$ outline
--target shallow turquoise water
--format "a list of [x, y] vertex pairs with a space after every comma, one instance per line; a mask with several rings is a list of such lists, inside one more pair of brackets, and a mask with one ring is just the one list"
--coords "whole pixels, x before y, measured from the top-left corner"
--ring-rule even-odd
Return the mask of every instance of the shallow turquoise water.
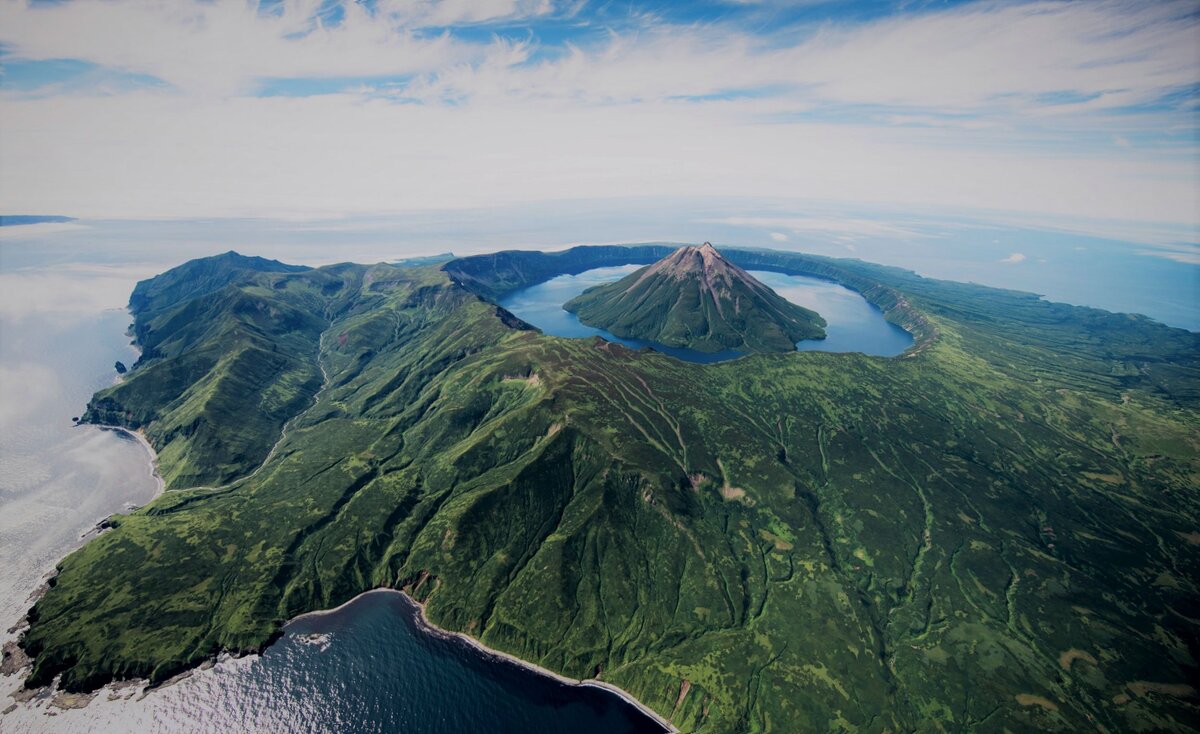
[[[799, 351], [858, 352], [875, 356], [896, 356], [912, 345], [912, 336], [901, 328], [885, 320], [881, 312], [855, 292], [836, 283], [814, 278], [761, 271], [750, 271], [753, 276], [790, 301], [820, 313], [827, 321], [827, 338], [820, 340], [805, 340], [796, 344]], [[500, 305], [527, 322], [554, 336], [581, 338], [597, 336], [635, 348], [649, 347], [682, 360], [701, 363], [711, 363], [737, 358], [741, 353], [729, 350], [713, 353], [671, 347], [643, 340], [620, 338], [606, 331], [581, 323], [576, 315], [564, 310], [561, 305], [592, 286], [614, 281], [638, 269], [637, 264], [592, 269], [576, 275], [559, 276], [512, 293], [500, 300]]]

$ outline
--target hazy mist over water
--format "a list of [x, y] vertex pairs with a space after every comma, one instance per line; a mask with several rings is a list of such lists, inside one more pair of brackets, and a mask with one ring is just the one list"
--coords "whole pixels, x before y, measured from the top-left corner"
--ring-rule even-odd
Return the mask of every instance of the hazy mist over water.
[[122, 434], [91, 427], [74, 427], [71, 418], [80, 414], [91, 392], [111, 384], [116, 375], [112, 365], [119, 359], [131, 364], [137, 355], [123, 335], [129, 319], [126, 312], [109, 310], [91, 314], [40, 314], [14, 318], [6, 311], [0, 324], [0, 539], [0, 624], [6, 630], [27, 610], [29, 594], [67, 551], [78, 545], [80, 536], [109, 514], [150, 500], [156, 491], [144, 449]]

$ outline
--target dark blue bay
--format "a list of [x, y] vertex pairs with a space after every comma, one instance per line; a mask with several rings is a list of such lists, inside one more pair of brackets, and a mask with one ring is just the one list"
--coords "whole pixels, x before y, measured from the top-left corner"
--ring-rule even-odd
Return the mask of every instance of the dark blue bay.
[[275, 719], [285, 727], [354, 733], [417, 732], [422, 734], [565, 732], [606, 734], [662, 732], [664, 728], [614, 694], [599, 688], [565, 684], [484, 652], [456, 637], [433, 634], [423, 628], [415, 603], [397, 592], [378, 591], [365, 594], [335, 611], [304, 616], [288, 624], [285, 636], [265, 651], [254, 667], [255, 685], [274, 702], [273, 710], [293, 712]]

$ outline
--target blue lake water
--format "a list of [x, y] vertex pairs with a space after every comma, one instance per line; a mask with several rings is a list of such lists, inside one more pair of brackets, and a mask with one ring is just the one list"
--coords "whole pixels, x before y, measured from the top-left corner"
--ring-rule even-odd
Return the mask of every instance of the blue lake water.
[[[749, 271], [752, 275], [789, 301], [818, 312], [827, 320], [826, 339], [801, 341], [796, 345], [799, 351], [859, 352], [874, 356], [896, 356], [913, 344], [912, 335], [884, 319], [882, 313], [856, 292], [836, 283], [820, 279], [761, 271]], [[514, 292], [501, 299], [499, 304], [527, 322], [552, 335], [575, 338], [599, 337], [635, 348], [649, 347], [682, 360], [701, 363], [712, 363], [740, 357], [742, 353], [729, 350], [711, 353], [667, 346], [644, 340], [620, 338], [604, 330], [583, 324], [576, 315], [564, 310], [562, 305], [588, 288], [617, 280], [640, 268], [637, 264], [592, 269], [576, 275], [563, 275]]]

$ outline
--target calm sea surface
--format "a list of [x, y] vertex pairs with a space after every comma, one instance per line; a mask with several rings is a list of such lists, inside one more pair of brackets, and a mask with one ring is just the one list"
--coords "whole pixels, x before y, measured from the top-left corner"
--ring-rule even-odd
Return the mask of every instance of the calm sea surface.
[[[1077, 304], [1144, 313], [1172, 325], [1200, 329], [1200, 266], [1159, 256], [1139, 245], [1057, 232], [921, 223], [894, 237], [768, 237], [769, 228], [714, 223], [710, 205], [666, 215], [660, 206], [634, 208], [619, 215], [590, 206], [574, 209], [415, 216], [372, 221], [297, 222], [239, 221], [137, 222], [91, 221], [45, 227], [0, 227], [0, 639], [7, 641], [44, 577], [102, 518], [149, 501], [157, 490], [142, 447], [118, 433], [71, 425], [93, 392], [117, 379], [112, 363], [137, 359], [124, 333], [130, 319], [123, 307], [135, 282], [187, 260], [232, 249], [295, 263], [375, 262], [453, 250], [460, 255], [511, 247], [550, 249], [578, 241], [709, 240], [847, 256], [913, 268], [922, 274], [1028, 290]], [[566, 686], [490, 658], [459, 642], [426, 635], [414, 622], [412, 607], [398, 595], [372, 593], [331, 614], [300, 618], [265, 655], [223, 662], [143, 698], [139, 689], [105, 690], [84, 709], [63, 710], [39, 698], [0, 716], [0, 732], [185, 731], [611, 732], [656, 730], [632, 708], [604, 691]], [[801, 343], [799, 347], [893, 355], [907, 347], [909, 339], [854, 293], [827, 282], [758, 273], [758, 277], [786, 298], [819, 311], [830, 323], [827, 340]], [[585, 287], [621, 276], [621, 269], [538, 285], [508, 301], [523, 299], [541, 315], [525, 315], [548, 332], [568, 336], [590, 336], [560, 305]], [[20, 678], [0, 678], [0, 710], [6, 708]], [[667, 220], [676, 222], [667, 233], [658, 228]]]
[[[818, 312], [827, 320], [827, 338], [820, 340], [805, 340], [796, 344], [799, 351], [857, 352], [877, 356], [895, 356], [909, 347], [913, 341], [910, 334], [884, 319], [881, 312], [852, 290], [826, 280], [761, 271], [749, 271], [753, 276], [790, 301]], [[588, 288], [616, 280], [638, 269], [638, 264], [592, 269], [576, 275], [565, 275], [519, 290], [501, 299], [501, 305], [522, 319], [552, 335], [577, 338], [597, 336], [635, 348], [649, 347], [677, 358], [692, 362], [709, 363], [736, 358], [742, 354], [731, 350], [711, 353], [667, 346], [643, 340], [619, 338], [604, 330], [585, 325], [573, 314], [562, 309], [562, 305]]]

